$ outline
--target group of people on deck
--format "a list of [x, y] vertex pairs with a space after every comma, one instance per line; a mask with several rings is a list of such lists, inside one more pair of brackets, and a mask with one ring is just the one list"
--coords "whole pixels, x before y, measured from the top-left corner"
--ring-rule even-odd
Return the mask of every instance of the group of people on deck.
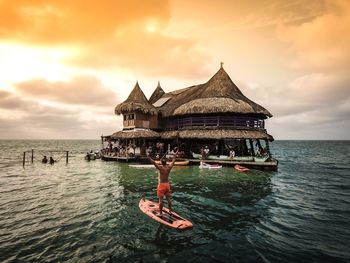
[[54, 157], [50, 157], [49, 160], [46, 155], [45, 155], [42, 160], [42, 164], [43, 163], [47, 164], [45, 163], [55, 164], [53, 163], [57, 161], [52, 158]]
[[241, 140], [242, 141], [240, 141], [234, 145], [230, 145], [226, 144], [219, 147], [219, 143], [217, 143], [210, 145], [201, 146], [200, 151], [201, 157], [202, 159], [206, 159], [211, 155], [217, 156], [224, 155], [228, 156], [229, 158], [233, 158], [236, 156], [259, 156], [264, 155], [268, 153], [267, 149], [263, 147], [259, 142], [256, 147], [257, 149], [254, 153], [254, 149], [248, 148], [245, 142]]
[[125, 144], [121, 144], [115, 143], [112, 141], [108, 141], [108, 143], [107, 147], [103, 148], [101, 151], [102, 155], [117, 156], [127, 157], [130, 156], [134, 155], [135, 150], [136, 146], [132, 144], [131, 143], [127, 145]]
[[[213, 154], [218, 156], [220, 155], [219, 151], [219, 147], [216, 143], [211, 151], [207, 145], [203, 146], [201, 146], [200, 151], [200, 152], [202, 159], [207, 159], [210, 154], [213, 153]], [[228, 156], [231, 158], [235, 157], [236, 153], [234, 149], [230, 147], [229, 149]]]

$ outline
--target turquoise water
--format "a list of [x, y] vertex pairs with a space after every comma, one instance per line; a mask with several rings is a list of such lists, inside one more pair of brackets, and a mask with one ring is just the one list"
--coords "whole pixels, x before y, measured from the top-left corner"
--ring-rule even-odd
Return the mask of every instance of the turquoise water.
[[[157, 178], [154, 169], [131, 168], [125, 163], [96, 161], [86, 162], [83, 155], [89, 150], [100, 148], [99, 141], [0, 141], [0, 262], [42, 262], [61, 261], [84, 262], [276, 262], [349, 262], [350, 218], [350, 141], [279, 141], [272, 143], [272, 152], [280, 162], [278, 172], [253, 171], [248, 174], [241, 174], [230, 168], [215, 170], [201, 170], [194, 166], [190, 167], [174, 168], [171, 175], [173, 209], [193, 222], [194, 229], [180, 232], [161, 226], [139, 211], [138, 202], [143, 193], [148, 198], [156, 200], [155, 193]], [[22, 153], [33, 148], [47, 152], [35, 152], [34, 162], [22, 167]], [[53, 165], [40, 163], [43, 153], [60, 160]], [[71, 157], [67, 166], [63, 155], [49, 150], [69, 150]]]

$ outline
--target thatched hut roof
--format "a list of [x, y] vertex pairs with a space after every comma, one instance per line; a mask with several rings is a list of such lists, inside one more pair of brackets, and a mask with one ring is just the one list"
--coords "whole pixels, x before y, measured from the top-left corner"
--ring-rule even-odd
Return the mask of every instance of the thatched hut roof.
[[158, 85], [152, 94], [149, 100], [149, 101], [152, 105], [154, 103], [159, 99], [165, 94], [164, 90], [162, 89], [159, 82], [158, 81]]
[[230, 78], [224, 69], [221, 67], [217, 73], [206, 83], [190, 87], [182, 90], [182, 92], [173, 92], [164, 94], [163, 97], [167, 96], [171, 96], [171, 99], [161, 107], [159, 109], [161, 112], [163, 117], [178, 115], [197, 114], [224, 113], [255, 114], [272, 117], [272, 114], [264, 108], [247, 98], [243, 94]]
[[187, 130], [171, 131], [161, 132], [161, 138], [166, 139], [180, 138], [185, 139], [266, 139], [270, 141], [274, 140], [272, 136], [261, 130], [218, 130], [215, 129], [211, 130]]
[[143, 129], [145, 130], [124, 130], [116, 132], [111, 135], [111, 138], [116, 139], [128, 139], [149, 138], [156, 138], [160, 137], [160, 134], [152, 130], [148, 129]]
[[120, 114], [129, 112], [138, 111], [145, 113], [149, 113], [154, 115], [157, 114], [157, 109], [149, 102], [140, 88], [138, 83], [137, 82], [134, 88], [127, 99], [123, 102], [117, 105], [115, 109], [115, 114], [120, 115]]

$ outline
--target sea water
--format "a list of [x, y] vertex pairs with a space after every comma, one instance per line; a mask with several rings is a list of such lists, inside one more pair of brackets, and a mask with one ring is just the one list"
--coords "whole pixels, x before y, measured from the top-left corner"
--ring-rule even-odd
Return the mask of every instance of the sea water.
[[[270, 148], [279, 162], [278, 172], [265, 172], [252, 170], [248, 173], [240, 173], [229, 167], [214, 170], [200, 169], [196, 166], [174, 167], [170, 175], [173, 206], [174, 210], [194, 223], [194, 229], [181, 232], [167, 228], [152, 220], [139, 210], [138, 203], [142, 195], [155, 201], [157, 178], [155, 169], [130, 167], [128, 163], [83, 160], [86, 152], [100, 147], [100, 141], [0, 141], [0, 262], [60, 262], [64, 261], [79, 262], [297, 262], [350, 262], [350, 141], [274, 141]], [[44, 154], [59, 161], [52, 165], [40, 163]], [[31, 152], [27, 153], [25, 166], [22, 165], [23, 152], [34, 149], [34, 158], [31, 164]], [[58, 151], [69, 151], [69, 159], [66, 165], [65, 152]]]

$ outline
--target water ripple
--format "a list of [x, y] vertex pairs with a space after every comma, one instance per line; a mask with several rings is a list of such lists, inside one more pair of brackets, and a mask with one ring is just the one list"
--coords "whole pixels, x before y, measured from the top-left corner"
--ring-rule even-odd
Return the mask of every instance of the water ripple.
[[[195, 166], [173, 169], [171, 179], [173, 209], [194, 222], [194, 228], [184, 232], [177, 232], [159, 225], [138, 210], [138, 201], [143, 194], [148, 198], [155, 200], [157, 179], [155, 171], [150, 169], [134, 169], [123, 163], [103, 162], [99, 160], [88, 162], [82, 158], [86, 150], [99, 148], [99, 141], [0, 141], [3, 152], [17, 150], [13, 155], [0, 158], [0, 262], [45, 262], [50, 261], [97, 262], [228, 262], [266, 262], [323, 261], [350, 262], [347, 244], [350, 234], [350, 196], [349, 157], [349, 142], [276, 142], [272, 144], [272, 150], [280, 161], [279, 172], [252, 171], [247, 174], [238, 173], [231, 168], [209, 171], [204, 171]], [[40, 147], [51, 149], [74, 149], [69, 165], [61, 161], [53, 165], [42, 165], [36, 157], [34, 164], [29, 163], [23, 168], [20, 160], [22, 151]]]

